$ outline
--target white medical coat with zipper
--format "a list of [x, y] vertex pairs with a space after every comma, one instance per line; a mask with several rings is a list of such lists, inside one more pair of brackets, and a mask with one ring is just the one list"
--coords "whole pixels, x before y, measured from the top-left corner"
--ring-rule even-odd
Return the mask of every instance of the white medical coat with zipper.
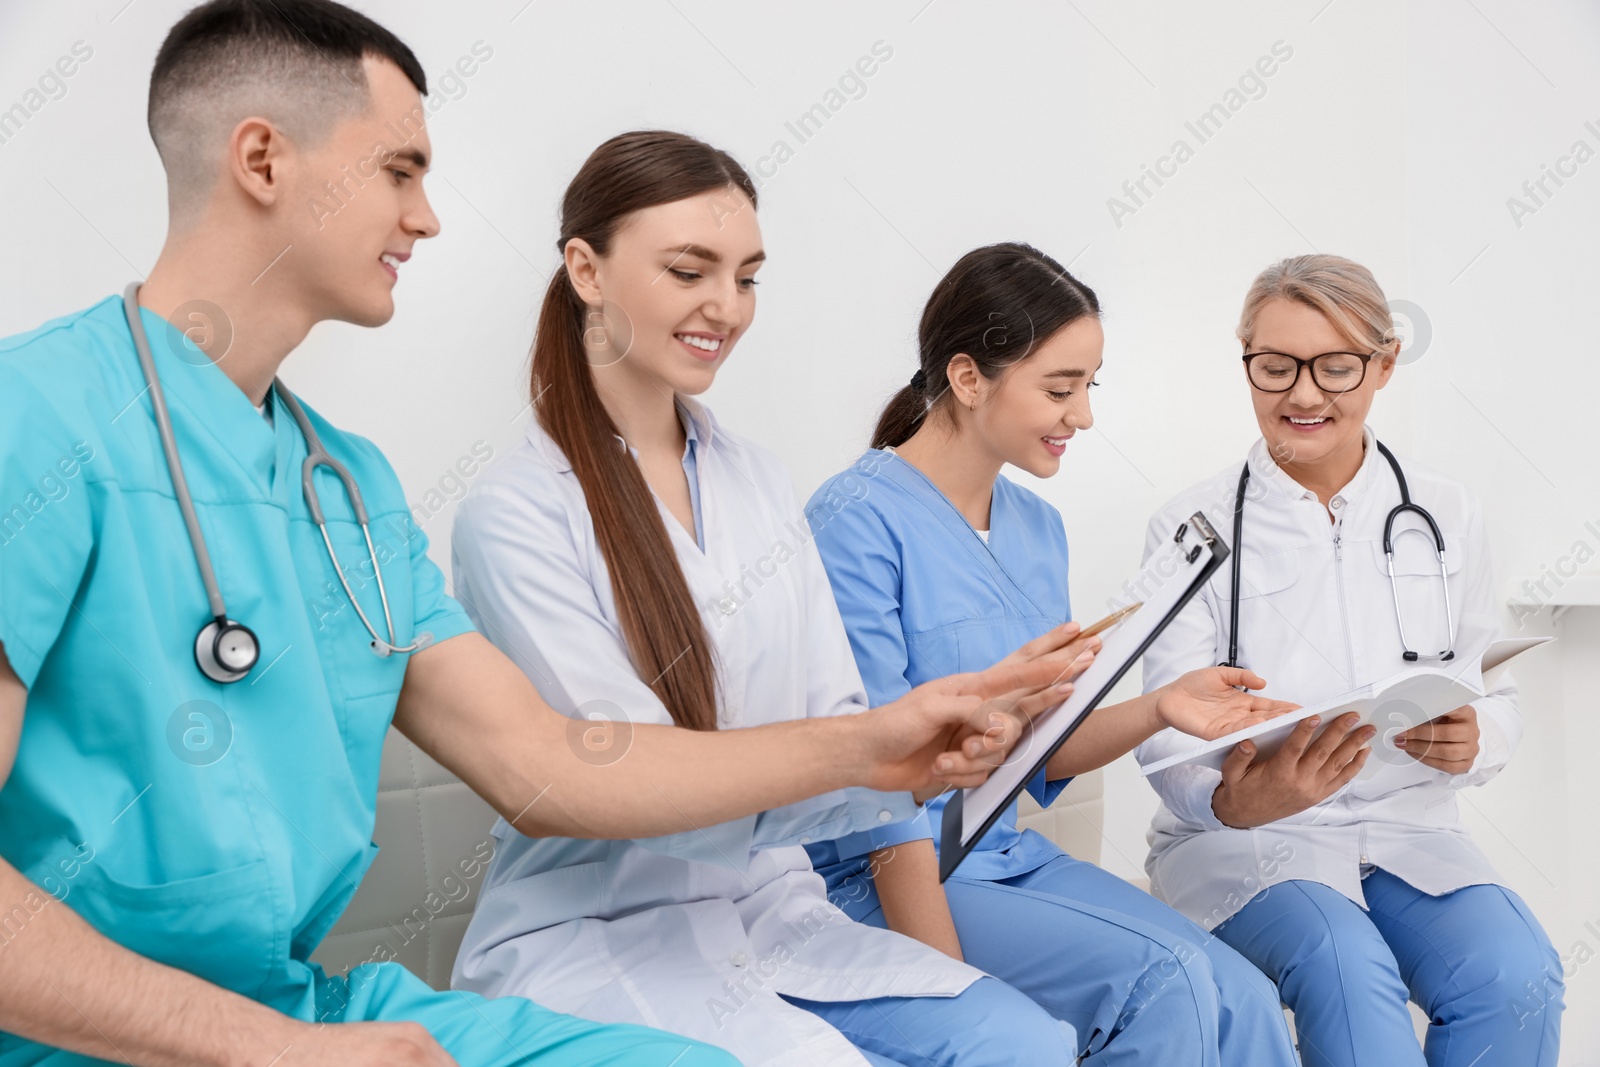
[[[1453, 776], [1425, 765], [1391, 745], [1398, 726], [1379, 720], [1368, 769], [1376, 768], [1317, 806], [1253, 829], [1232, 829], [1215, 818], [1210, 799], [1222, 779], [1218, 770], [1183, 763], [1150, 776], [1163, 802], [1152, 824], [1147, 868], [1154, 894], [1208, 930], [1229, 918], [1262, 889], [1282, 881], [1305, 879], [1326, 884], [1365, 908], [1361, 871], [1378, 866], [1432, 896], [1502, 880], [1460, 819], [1458, 791], [1488, 781], [1506, 765], [1523, 732], [1515, 684], [1504, 674], [1484, 698], [1473, 702], [1481, 732], [1480, 752], [1469, 772]], [[1309, 705], [1393, 676], [1406, 669], [1382, 540], [1386, 515], [1402, 501], [1397, 480], [1368, 428], [1364, 461], [1351, 481], [1324, 504], [1270, 459], [1264, 439], [1256, 442], [1247, 459], [1251, 472], [1241, 544], [1239, 663], [1267, 680], [1263, 695]], [[1478, 658], [1501, 629], [1480, 505], [1470, 490], [1398, 457], [1413, 500], [1431, 512], [1443, 535], [1450, 602], [1458, 629], [1453, 662], [1419, 661], [1476, 679]], [[1225, 563], [1155, 642], [1143, 660], [1146, 692], [1192, 669], [1218, 664], [1227, 656], [1231, 583]], [[1394, 569], [1408, 640], [1418, 653], [1439, 653], [1450, 642], [1438, 558], [1424, 521], [1407, 512], [1394, 522]], [[1229, 540], [1240, 465], [1236, 464], [1176, 498], [1151, 519], [1146, 558], [1180, 522], [1198, 510]], [[1168, 729], [1141, 745], [1136, 757], [1146, 765], [1192, 747], [1193, 740]]]
[[[802, 845], [909, 818], [917, 811], [911, 796], [851, 788], [748, 818], [655, 839], [614, 841], [526, 837], [499, 820], [494, 831], [499, 845], [454, 970], [454, 986], [491, 995], [514, 994], [593, 1020], [647, 1024], [722, 1045], [752, 1065], [863, 1064], [865, 1059], [839, 1032], [778, 994], [819, 1001], [854, 1001], [887, 996], [956, 996], [984, 973], [911, 939], [855, 923], [832, 904]], [[577, 476], [556, 443], [534, 422], [522, 442], [493, 466], [465, 497], [455, 521], [452, 551], [456, 596], [489, 639], [518, 663], [550, 705], [575, 720], [568, 738], [583, 758], [627, 764], [628, 723], [671, 724], [669, 712], [635, 671], [622, 637], [607, 568]], [[658, 507], [715, 650], [721, 729], [859, 712], [867, 698], [827, 579], [787, 471], [773, 455], [724, 430], [701, 404], [680, 397], [679, 414], [693, 440], [705, 549], [658, 500]], [[669, 800], [652, 782], [624, 776], [628, 787]]]

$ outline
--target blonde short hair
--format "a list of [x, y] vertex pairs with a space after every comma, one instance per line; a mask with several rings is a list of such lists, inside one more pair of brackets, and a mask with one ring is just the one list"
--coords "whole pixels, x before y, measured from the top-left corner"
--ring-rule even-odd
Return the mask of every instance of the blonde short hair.
[[1369, 269], [1346, 258], [1327, 254], [1314, 254], [1286, 258], [1266, 268], [1255, 278], [1245, 299], [1236, 334], [1247, 349], [1252, 345], [1256, 317], [1262, 306], [1272, 299], [1288, 299], [1307, 305], [1322, 313], [1342, 336], [1360, 352], [1389, 349], [1397, 340], [1392, 312], [1383, 292]]

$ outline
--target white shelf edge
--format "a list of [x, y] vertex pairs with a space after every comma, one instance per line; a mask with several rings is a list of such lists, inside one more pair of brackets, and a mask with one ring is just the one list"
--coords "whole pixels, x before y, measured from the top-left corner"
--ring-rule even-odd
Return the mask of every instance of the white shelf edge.
[[[1571, 578], [1563, 578], [1547, 573], [1515, 584], [1507, 602], [1511, 608], [1534, 609], [1546, 608], [1561, 609], [1576, 607], [1600, 607], [1600, 575], [1580, 574]], [[1538, 585], [1540, 577], [1544, 578], [1544, 589]], [[1546, 596], [1545, 589], [1551, 590]]]

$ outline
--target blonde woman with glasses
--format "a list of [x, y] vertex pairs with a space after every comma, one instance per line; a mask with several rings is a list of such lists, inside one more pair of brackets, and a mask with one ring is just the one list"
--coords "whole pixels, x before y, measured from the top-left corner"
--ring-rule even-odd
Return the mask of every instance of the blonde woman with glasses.
[[[1308, 718], [1270, 759], [1242, 742], [1218, 770], [1184, 763], [1150, 776], [1164, 803], [1153, 823], [1148, 868], [1154, 893], [1240, 952], [1273, 979], [1294, 1016], [1305, 1067], [1485, 1067], [1489, 1064], [1556, 1065], [1563, 989], [1561, 964], [1541, 926], [1472, 840], [1458, 813], [1457, 791], [1488, 782], [1506, 766], [1524, 729], [1514, 682], [1502, 680], [1483, 698], [1416, 727], [1378, 735], [1351, 713], [1324, 723]], [[1203, 508], [1221, 530], [1233, 529], [1238, 571], [1224, 567], [1145, 656], [1145, 687], [1151, 690], [1194, 668], [1223, 662], [1246, 667], [1270, 680], [1266, 695], [1310, 705], [1421, 664], [1473, 671], [1485, 647], [1501, 633], [1481, 506], [1467, 487], [1393, 455], [1366, 424], [1374, 396], [1393, 376], [1399, 349], [1387, 300], [1369, 270], [1340, 256], [1312, 255], [1285, 259], [1261, 272], [1246, 297], [1238, 329], [1244, 379], [1262, 435], [1245, 459], [1175, 499], [1149, 523], [1148, 553], [1181, 518]], [[1193, 742], [1168, 729], [1138, 749], [1144, 765], [1174, 754]], [[1424, 1047], [1419, 1049], [1405, 1003], [1409, 997], [1430, 1019]]]

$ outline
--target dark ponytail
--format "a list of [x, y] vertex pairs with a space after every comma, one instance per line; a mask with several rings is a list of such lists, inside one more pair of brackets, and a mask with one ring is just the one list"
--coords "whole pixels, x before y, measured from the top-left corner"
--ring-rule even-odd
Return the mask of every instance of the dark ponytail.
[[[584, 494], [606, 564], [624, 638], [636, 669], [681, 727], [706, 731], [717, 727], [717, 698], [712, 647], [647, 481], [634, 459], [616, 440], [617, 430], [596, 389], [583, 338], [589, 308], [580, 300], [563, 265], [552, 277], [544, 298], [533, 344], [531, 394], [537, 421], [567, 456]], [[664, 131], [637, 131], [613, 137], [590, 154], [563, 196], [559, 251], [573, 238], [583, 238], [599, 255], [606, 255], [619, 224], [632, 212], [734, 185], [755, 205], [758, 194], [749, 176], [729, 155], [691, 137]]]
[[995, 379], [1068, 324], [1101, 311], [1096, 295], [1050, 256], [1027, 244], [1008, 242], [978, 248], [961, 257], [935, 287], [923, 311], [919, 327], [920, 365], [910, 384], [900, 389], [883, 409], [871, 439], [871, 448], [898, 446], [911, 437], [935, 409], [947, 411], [951, 400], [947, 365], [958, 353], [969, 356], [986, 379]]

